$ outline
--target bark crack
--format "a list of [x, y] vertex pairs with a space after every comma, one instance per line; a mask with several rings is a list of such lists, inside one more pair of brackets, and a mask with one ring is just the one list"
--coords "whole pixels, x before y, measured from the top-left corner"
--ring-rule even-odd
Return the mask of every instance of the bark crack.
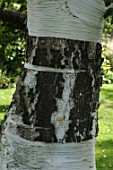
[[66, 14], [68, 11], [68, 13], [71, 17], [75, 19], [80, 18], [78, 17], [72, 13], [70, 8], [69, 5], [68, 0], [63, 0], [63, 4], [66, 10]]

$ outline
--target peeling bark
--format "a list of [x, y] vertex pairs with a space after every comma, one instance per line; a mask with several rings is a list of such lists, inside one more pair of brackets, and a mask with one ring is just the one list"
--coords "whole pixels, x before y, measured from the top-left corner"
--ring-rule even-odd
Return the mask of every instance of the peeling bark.
[[[54, 147], [54, 143], [60, 143], [65, 149], [65, 143], [68, 143], [70, 148], [72, 143], [81, 143], [81, 147], [82, 151], [80, 156], [81, 160], [80, 165], [75, 163], [73, 166], [79, 167], [83, 166], [82, 170], [88, 169], [95, 170], [94, 153], [91, 149], [92, 159], [88, 158], [88, 152], [85, 153], [84, 148], [87, 145], [87, 149], [88, 151], [91, 146], [86, 144], [93, 139], [94, 139], [98, 132], [98, 121], [97, 123], [98, 116], [97, 112], [99, 104], [99, 93], [102, 82], [100, 74], [100, 68], [102, 63], [101, 52], [101, 45], [98, 43], [56, 38], [43, 38], [29, 37], [28, 35], [27, 39], [26, 62], [38, 66], [44, 66], [48, 68], [47, 72], [28, 69], [24, 68], [16, 87], [12, 102], [2, 124], [2, 145], [3, 161], [2, 165], [4, 170], [11, 170], [15, 167], [19, 170], [22, 168], [29, 170], [30, 166], [34, 170], [38, 165], [34, 163], [30, 165], [29, 162], [28, 152], [32, 152], [31, 153], [35, 159], [40, 159], [36, 152], [35, 154], [34, 148], [35, 142], [45, 142]], [[49, 68], [62, 69], [74, 69], [76, 73], [49, 72]], [[87, 154], [87, 158], [84, 163], [82, 157], [83, 154]], [[58, 165], [53, 165], [53, 162], [50, 167], [58, 168]], [[27, 151], [27, 142], [31, 149]], [[46, 150], [55, 156], [55, 152]], [[25, 139], [26, 147], [22, 144]], [[26, 152], [24, 153], [23, 147], [25, 147]], [[76, 149], [80, 146], [76, 144]], [[16, 154], [21, 151], [20, 155]], [[66, 166], [62, 165], [63, 169]], [[65, 160], [68, 159], [66, 155]], [[48, 148], [48, 145], [44, 146]], [[39, 154], [43, 154], [43, 151]], [[59, 154], [59, 151], [55, 151]], [[73, 156], [73, 153], [69, 154]], [[24, 160], [23, 155], [26, 159]], [[22, 164], [25, 162], [25, 165]], [[91, 164], [91, 167], [88, 165]], [[93, 146], [94, 148], [94, 141]]]
[[89, 41], [96, 42], [101, 42], [101, 37], [103, 30], [103, 23], [104, 25], [103, 18], [104, 14], [106, 9], [105, 10], [105, 5], [104, 0], [99, 1], [95, 0], [91, 1], [91, 0], [84, 1], [80, 0], [61, 0], [51, 0], [42, 0], [44, 1], [38, 0], [39, 1], [33, 0], [27, 0], [27, 9], [28, 21], [27, 23], [29, 35], [33, 36], [42, 37], [49, 37], [64, 38], [68, 39]]
[[[9, 114], [20, 115], [22, 118], [23, 123], [35, 129], [33, 133], [41, 134], [34, 138], [30, 139], [27, 134], [23, 127], [17, 127], [21, 136], [25, 138], [31, 140], [37, 141], [56, 142], [59, 140], [57, 134], [59, 128], [62, 134], [61, 137], [60, 142], [79, 142], [85, 140], [91, 139], [97, 135], [98, 130], [95, 131], [95, 128], [98, 129], [97, 122], [97, 112], [99, 104], [99, 94], [100, 88], [102, 81], [100, 74], [100, 67], [102, 62], [101, 55], [101, 45], [98, 43], [87, 42], [53, 38], [42, 38], [28, 37], [28, 47], [26, 51], [27, 54], [26, 57], [27, 62], [34, 64], [38, 66], [45, 66], [64, 69], [67, 68], [73, 68], [76, 70], [83, 70], [86, 72], [80, 72], [73, 74], [58, 73], [44, 72], [39, 72], [27, 69], [23, 70], [21, 77], [17, 85], [16, 91], [14, 95], [12, 103], [7, 114], [7, 118]], [[15, 107], [15, 110], [11, 109]], [[29, 129], [28, 133], [31, 133]], [[29, 44], [31, 44], [30, 49]], [[25, 132], [27, 136], [25, 137]]]

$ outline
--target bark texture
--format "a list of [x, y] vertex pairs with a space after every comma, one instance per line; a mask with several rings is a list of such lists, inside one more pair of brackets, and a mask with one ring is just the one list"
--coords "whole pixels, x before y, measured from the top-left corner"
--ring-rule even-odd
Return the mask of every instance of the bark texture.
[[26, 61], [34, 65], [38, 66], [42, 66], [65, 69], [75, 69], [75, 74], [62, 73], [46, 72], [40, 72], [27, 69], [24, 69], [20, 78], [17, 84], [16, 91], [13, 98], [12, 102], [6, 115], [2, 127], [3, 132], [7, 126], [6, 122], [9, 115], [19, 115], [22, 119], [23, 125], [17, 125], [17, 133], [22, 137], [29, 140], [33, 141], [58, 142], [80, 142], [86, 140], [91, 139], [97, 135], [98, 131], [98, 127], [97, 118], [98, 120], [97, 112], [99, 104], [99, 95], [100, 87], [102, 83], [102, 79], [100, 75], [100, 69], [102, 61], [101, 54], [101, 45], [98, 43], [89, 42], [72, 40], [67, 39], [49, 38], [41, 38], [31, 37], [27, 36]]
[[51, 0], [42, 0], [44, 1], [38, 0], [40, 1], [32, 0], [27, 0], [27, 14], [28, 18], [27, 23], [29, 35], [33, 36], [42, 37], [55, 37], [66, 38], [68, 39], [89, 41], [96, 42], [101, 42], [101, 37], [103, 30], [103, 24], [104, 24], [103, 20], [103, 16], [105, 12], [105, 7], [104, 0], [99, 1], [95, 0], [91, 1], [91, 0], [84, 1], [80, 0], [69, 0], [71, 1], [63, 0]]

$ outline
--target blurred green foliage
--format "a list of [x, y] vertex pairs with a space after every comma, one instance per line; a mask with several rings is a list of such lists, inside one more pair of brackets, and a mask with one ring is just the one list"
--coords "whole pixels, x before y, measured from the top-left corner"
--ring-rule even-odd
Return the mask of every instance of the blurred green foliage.
[[111, 25], [111, 17], [107, 17], [109, 18], [105, 19], [104, 25], [103, 38], [102, 40], [103, 44], [102, 42], [103, 46], [102, 57], [104, 58], [104, 62], [103, 62], [101, 71], [103, 78], [103, 83], [113, 83], [113, 49], [112, 51], [113, 47], [113, 25]]
[[[15, 77], [20, 74], [21, 70], [22, 67], [24, 63], [25, 49], [25, 28], [21, 29], [16, 28], [13, 24], [14, 23], [9, 23], [0, 21], [0, 73], [0, 80], [2, 81], [1, 79], [5, 80], [4, 76]], [[0, 10], [2, 9], [15, 10], [19, 12], [26, 12], [26, 1], [20, 0], [3, 0], [1, 1], [0, 2]]]
[[106, 8], [107, 6], [108, 8], [107, 7], [106, 11], [104, 15], [104, 18], [109, 18], [107, 17], [111, 16], [111, 24], [113, 24], [113, 7], [112, 6], [113, 0], [104, 0]]

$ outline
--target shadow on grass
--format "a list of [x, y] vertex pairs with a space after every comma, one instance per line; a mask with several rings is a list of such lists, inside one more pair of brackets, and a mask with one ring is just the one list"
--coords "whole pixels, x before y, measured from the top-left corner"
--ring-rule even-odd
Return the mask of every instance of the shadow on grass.
[[0, 105], [0, 125], [3, 120], [5, 114], [8, 109], [9, 105]]
[[0, 105], [0, 115], [1, 113], [2, 112], [6, 112], [9, 106], [10, 105]]
[[113, 90], [112, 90], [108, 88], [109, 89], [105, 88], [102, 88], [102, 93], [105, 97], [107, 99], [113, 101]]
[[104, 141], [97, 141], [96, 146], [96, 152], [97, 150], [96, 158], [97, 170], [113, 170], [113, 140], [106, 140]]

